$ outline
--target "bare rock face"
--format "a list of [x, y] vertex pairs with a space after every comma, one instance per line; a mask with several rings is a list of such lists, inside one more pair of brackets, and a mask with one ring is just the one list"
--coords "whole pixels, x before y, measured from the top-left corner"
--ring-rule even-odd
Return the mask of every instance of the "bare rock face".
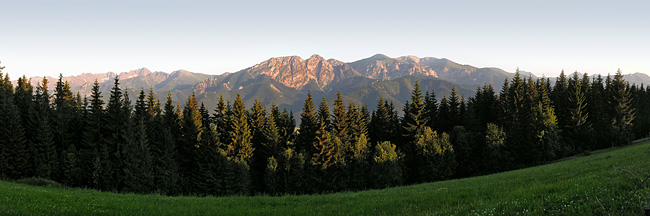
[[309, 59], [305, 60], [297, 56], [293, 56], [272, 58], [245, 70], [249, 71], [252, 76], [266, 75], [279, 82], [291, 88], [299, 89], [313, 80], [317, 82], [319, 86], [323, 87], [328, 85], [335, 77], [333, 66], [329, 62], [319, 55], [312, 55]]
[[418, 64], [419, 58], [411, 56], [410, 58], [395, 59], [379, 54], [370, 58], [351, 63], [350, 64], [354, 69], [366, 77], [374, 79], [387, 80], [393, 79], [406, 76], [435, 77], [438, 77], [436, 71], [426, 66]]
[[[424, 58], [420, 58], [417, 60], [417, 64], [428, 67], [434, 70], [438, 73], [439, 78], [449, 80], [455, 81], [468, 78], [474, 74], [479, 68], [467, 65], [461, 65], [447, 59], [441, 59], [430, 57], [426, 57]], [[412, 56], [404, 56], [397, 59], [402, 59], [415, 60]]]

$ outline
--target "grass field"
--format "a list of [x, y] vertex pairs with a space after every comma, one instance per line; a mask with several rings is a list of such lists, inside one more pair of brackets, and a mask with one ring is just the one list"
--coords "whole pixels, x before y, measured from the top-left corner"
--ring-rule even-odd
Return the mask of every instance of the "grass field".
[[650, 199], [650, 182], [643, 184], [637, 192], [632, 193], [650, 172], [650, 141], [645, 141], [625, 147], [594, 152], [588, 156], [577, 156], [551, 164], [485, 176], [377, 190], [319, 195], [270, 197], [266, 196], [246, 197], [171, 197], [156, 195], [140, 195], [107, 193], [91, 190], [38, 187], [0, 181], [0, 215], [188, 215], [267, 215], [271, 214], [288, 215], [441, 215], [577, 215], [640, 215]]

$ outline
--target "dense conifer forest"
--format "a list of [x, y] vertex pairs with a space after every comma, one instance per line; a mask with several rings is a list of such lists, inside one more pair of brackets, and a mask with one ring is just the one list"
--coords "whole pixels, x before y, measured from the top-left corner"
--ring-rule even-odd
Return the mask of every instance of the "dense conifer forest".
[[489, 85], [478, 87], [474, 97], [467, 98], [457, 95], [455, 90], [437, 102], [435, 92], [421, 92], [417, 83], [410, 99], [401, 112], [389, 101], [379, 100], [371, 113], [364, 104], [345, 103], [339, 93], [330, 111], [330, 102], [323, 99], [318, 103], [308, 94], [297, 126], [292, 111], [274, 106], [264, 108], [259, 101], [247, 109], [239, 96], [232, 101], [221, 97], [216, 107], [204, 107], [193, 94], [182, 106], [168, 95], [162, 101], [151, 91], [141, 90], [136, 101], [131, 102], [116, 78], [108, 99], [102, 97], [97, 81], [89, 97], [74, 94], [61, 75], [54, 90], [47, 89], [47, 78], [34, 87], [23, 75], [13, 87], [7, 74], [2, 75], [0, 67], [0, 178], [17, 179], [32, 177], [51, 179], [68, 186], [91, 188], [106, 191], [179, 195], [217, 196], [239, 194], [303, 194], [380, 188], [480, 175], [542, 164], [564, 157], [609, 147], [627, 145], [635, 138], [646, 137], [650, 131], [650, 88], [628, 84], [619, 70], [614, 77], [590, 77], [585, 74], [560, 75], [553, 86], [549, 80], [521, 77], [519, 72], [497, 92]]

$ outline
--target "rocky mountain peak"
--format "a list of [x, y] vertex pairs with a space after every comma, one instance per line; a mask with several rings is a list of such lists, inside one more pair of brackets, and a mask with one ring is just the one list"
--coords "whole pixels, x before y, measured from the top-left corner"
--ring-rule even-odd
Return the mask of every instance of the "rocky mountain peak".
[[397, 58], [399, 60], [400, 60], [411, 63], [418, 64], [420, 63], [420, 58], [416, 56], [408, 55], [409, 56], [405, 56]]
[[153, 73], [150, 70], [145, 67], [138, 69], [129, 71], [127, 72], [121, 72], [118, 76], [118, 78], [123, 80], [140, 76], [146, 76]]

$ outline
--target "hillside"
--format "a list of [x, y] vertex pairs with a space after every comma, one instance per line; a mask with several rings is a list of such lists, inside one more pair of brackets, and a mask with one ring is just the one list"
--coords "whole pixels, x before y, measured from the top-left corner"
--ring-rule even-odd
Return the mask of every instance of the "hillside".
[[7, 215], [207, 215], [213, 214], [222, 215], [388, 215], [404, 214], [409, 215], [591, 215], [640, 215], [650, 199], [646, 196], [650, 191], [650, 184], [642, 185], [638, 191], [634, 190], [650, 172], [650, 155], [647, 150], [650, 146], [650, 142], [646, 141], [629, 146], [598, 151], [588, 156], [578, 156], [551, 164], [485, 176], [369, 191], [338, 193], [334, 194], [272, 197], [267, 196], [245, 197], [172, 197], [153, 195], [115, 194], [82, 189], [45, 188], [0, 181], [0, 214]]

